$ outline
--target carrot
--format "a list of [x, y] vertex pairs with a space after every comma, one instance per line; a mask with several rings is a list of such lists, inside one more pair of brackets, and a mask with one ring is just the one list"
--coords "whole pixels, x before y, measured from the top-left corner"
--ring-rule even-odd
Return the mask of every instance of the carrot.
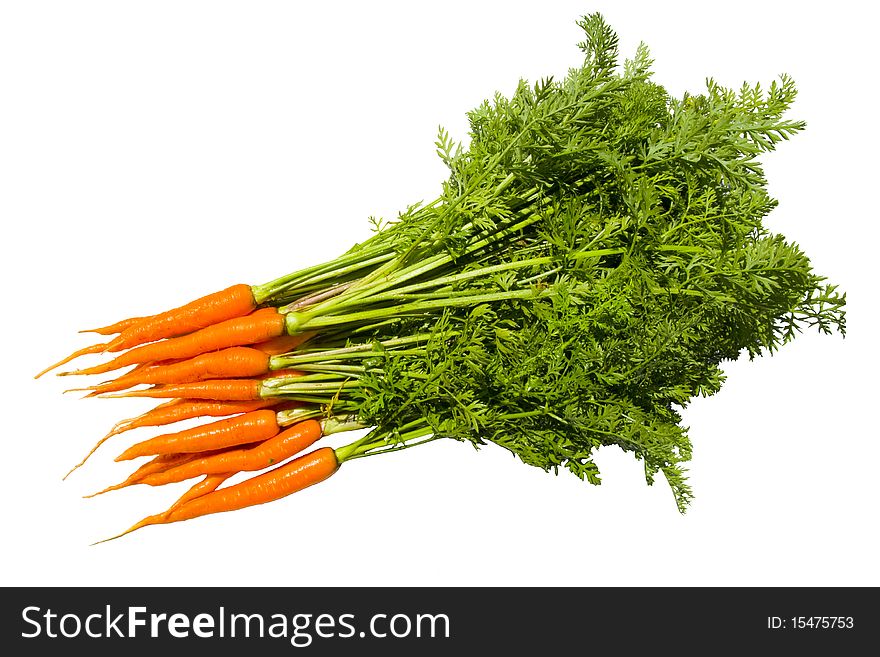
[[117, 462], [142, 456], [180, 452], [199, 452], [261, 441], [275, 436], [280, 430], [275, 411], [262, 409], [177, 432], [158, 436], [133, 445], [116, 458]]
[[283, 334], [285, 325], [284, 316], [272, 308], [268, 313], [255, 313], [249, 316], [227, 320], [181, 337], [173, 338], [136, 347], [107, 363], [93, 367], [65, 373], [86, 375], [103, 373], [138, 363], [171, 359], [186, 359], [208, 352], [236, 346], [258, 343]]
[[160, 385], [147, 389], [104, 394], [100, 396], [107, 398], [144, 397], [149, 398], [186, 398], [198, 400], [229, 401], [253, 401], [260, 400], [261, 380], [257, 379], [221, 379], [189, 383]]
[[[144, 372], [159, 367], [163, 367], [175, 364], [182, 361], [174, 360], [168, 360], [164, 361], [138, 364], [122, 376], [126, 378], [136, 379], [141, 376]], [[90, 391], [85, 397], [95, 397], [98, 393], [97, 388], [103, 385], [111, 385], [112, 382], [117, 381], [122, 377], [117, 377], [117, 379], [93, 386], [88, 386], [80, 388], [71, 388], [64, 391], [66, 393], [84, 391]], [[60, 377], [66, 373], [59, 373]]]
[[189, 419], [206, 416], [218, 417], [235, 415], [274, 406], [280, 402], [276, 399], [238, 402], [206, 402], [181, 399], [177, 399], [162, 404], [142, 415], [119, 422], [104, 437], [99, 440], [83, 459], [68, 472], [64, 479], [86, 462], [102, 444], [112, 437], [135, 428], [151, 426], [161, 426]]
[[255, 309], [255, 301], [250, 286], [242, 284], [237, 284], [223, 290], [200, 298], [177, 308], [149, 317], [126, 328], [108, 347], [108, 351], [115, 352], [156, 340], [184, 335], [229, 319], [242, 317]]
[[165, 524], [187, 520], [211, 514], [236, 510], [277, 500], [325, 480], [338, 470], [339, 464], [334, 450], [328, 447], [320, 448], [262, 474], [256, 476], [234, 485], [217, 490], [192, 500], [168, 512], [154, 515], [143, 519], [124, 532], [101, 542], [115, 539], [148, 525]]
[[169, 514], [187, 502], [191, 500], [216, 490], [220, 485], [235, 473], [230, 472], [226, 473], [208, 474], [200, 481], [195, 484], [178, 499], [165, 513]]
[[155, 365], [144, 368], [140, 366], [131, 372], [115, 379], [86, 389], [92, 390], [96, 393], [119, 391], [142, 384], [187, 383], [209, 379], [236, 378], [245, 378], [267, 373], [269, 369], [269, 355], [259, 350], [248, 347], [232, 347], [218, 351], [207, 353], [168, 365]]
[[301, 371], [293, 369], [285, 369], [275, 371], [263, 377], [247, 379], [231, 379], [209, 380], [191, 383], [158, 385], [148, 389], [101, 394], [102, 398], [142, 397], [151, 398], [183, 398], [218, 401], [249, 401], [262, 399], [261, 383], [278, 378], [289, 378], [303, 375]]
[[263, 469], [284, 460], [300, 452], [313, 444], [322, 434], [321, 424], [312, 418], [298, 423], [275, 436], [251, 448], [229, 450], [222, 453], [195, 459], [163, 471], [142, 477], [138, 482], [152, 486], [158, 486], [182, 481], [205, 474], [218, 474], [226, 472], [254, 471]]
[[83, 348], [74, 352], [63, 359], [45, 368], [34, 376], [36, 380], [48, 372], [61, 366], [81, 356], [90, 354], [103, 353], [109, 344], [110, 343], [100, 343]]
[[[144, 476], [161, 473], [168, 469], [181, 465], [200, 458], [215, 456], [231, 450], [231, 448], [221, 449], [195, 453], [175, 453], [158, 455], [141, 466], [127, 478], [124, 481], [97, 492], [83, 497], [88, 498], [141, 483]], [[257, 442], [248, 446], [253, 448]]]
[[84, 498], [91, 498], [111, 491], [116, 490], [138, 483], [141, 478], [148, 475], [161, 472], [165, 469], [173, 467], [198, 458], [198, 454], [190, 454], [179, 453], [175, 454], [163, 454], [155, 457], [141, 466], [136, 470], [124, 481], [106, 488], [100, 491], [84, 496]]
[[180, 421], [201, 417], [217, 417], [230, 416], [270, 407], [280, 403], [279, 399], [272, 399], [253, 401], [204, 401], [185, 399], [177, 399], [172, 402], [161, 404], [155, 408], [139, 416], [118, 422], [111, 432], [115, 435], [137, 428], [152, 426], [162, 426]]
[[250, 286], [238, 284], [216, 293], [211, 294], [179, 307], [156, 315], [140, 318], [131, 318], [106, 327], [102, 327], [98, 333], [125, 326], [121, 333], [110, 342], [98, 344], [79, 350], [39, 373], [37, 377], [82, 355], [107, 351], [116, 352], [135, 347], [153, 341], [185, 335], [230, 319], [242, 317], [255, 309], [255, 301]]
[[97, 333], [105, 336], [120, 333], [137, 323], [141, 322], [152, 317], [153, 316], [147, 317], [135, 317], [123, 320], [107, 326], [97, 328], [81, 330], [78, 332], [83, 333]]

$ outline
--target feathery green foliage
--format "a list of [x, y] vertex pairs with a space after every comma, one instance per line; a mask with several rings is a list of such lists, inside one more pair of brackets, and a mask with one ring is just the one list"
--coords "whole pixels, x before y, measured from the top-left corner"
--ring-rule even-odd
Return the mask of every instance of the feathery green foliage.
[[674, 98], [652, 79], [647, 46], [619, 67], [617, 36], [597, 13], [582, 19], [584, 62], [561, 79], [519, 84], [509, 99], [498, 94], [469, 113], [470, 141], [465, 149], [441, 129], [435, 147], [450, 171], [439, 198], [428, 204], [416, 204], [338, 260], [264, 285], [264, 297], [300, 300], [286, 309], [288, 331], [325, 330], [325, 340], [302, 354], [276, 357], [277, 367], [301, 366], [312, 375], [275, 384], [264, 392], [324, 403], [333, 411], [350, 413], [359, 424], [376, 427], [364, 438], [339, 452], [344, 460], [399, 449], [442, 437], [504, 447], [528, 464], [547, 470], [565, 469], [593, 484], [601, 481], [593, 457], [598, 446], [615, 445], [643, 460], [648, 483], [662, 472], [683, 511], [691, 497], [683, 465], [691, 457], [691, 445], [679, 412], [694, 397], [714, 394], [723, 383], [722, 362], [774, 351], [806, 327], [845, 332], [844, 295], [814, 272], [800, 247], [762, 225], [776, 203], [768, 194], [760, 156], [804, 128], [803, 123], [784, 118], [797, 93], [786, 75], [764, 91], [758, 84], [731, 91], [709, 79], [705, 93]]

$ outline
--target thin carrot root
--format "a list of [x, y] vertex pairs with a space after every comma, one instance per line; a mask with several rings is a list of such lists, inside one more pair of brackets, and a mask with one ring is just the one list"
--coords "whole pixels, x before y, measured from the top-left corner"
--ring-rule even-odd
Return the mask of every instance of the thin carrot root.
[[142, 477], [138, 482], [153, 486], [158, 486], [175, 483], [203, 475], [218, 474], [228, 472], [257, 471], [282, 462], [306, 449], [322, 436], [322, 425], [314, 419], [308, 419], [286, 429], [277, 435], [251, 447], [227, 450], [220, 453], [200, 457], [165, 470]]
[[176, 399], [171, 402], [164, 403], [149, 411], [139, 416], [118, 422], [111, 430], [112, 435], [117, 435], [127, 431], [142, 427], [163, 426], [185, 420], [201, 417], [218, 417], [231, 416], [271, 407], [278, 405], [280, 400], [272, 399], [253, 401], [203, 401], [183, 399]]
[[264, 473], [229, 487], [218, 490], [186, 503], [168, 515], [164, 522], [176, 522], [215, 513], [235, 510], [277, 500], [325, 480], [337, 471], [339, 466], [334, 450], [328, 446], [313, 451]]
[[130, 447], [117, 457], [116, 461], [128, 460], [142, 456], [175, 453], [193, 453], [219, 449], [261, 441], [275, 436], [280, 430], [275, 411], [263, 409], [173, 433], [161, 435], [138, 443]]
[[65, 358], [44, 369], [34, 376], [36, 380], [45, 374], [81, 356], [91, 354], [103, 353], [107, 347], [109, 343], [101, 343], [86, 347], [74, 352]]
[[107, 326], [96, 328], [80, 330], [79, 333], [95, 333], [107, 336], [120, 333], [134, 325], [152, 317], [134, 317], [132, 318], [126, 319]]
[[110, 429], [112, 430], [99, 440], [80, 462], [75, 465], [62, 477], [62, 481], [66, 480], [72, 473], [86, 463], [86, 462], [95, 452], [102, 445], [110, 438], [118, 433], [114, 429]]
[[126, 481], [110, 486], [96, 492], [85, 495], [83, 495], [83, 499], [88, 499], [96, 497], [112, 491], [118, 490], [137, 483], [136, 481], [130, 481], [126, 480]]
[[234, 474], [234, 472], [207, 474], [203, 479], [195, 484], [180, 497], [163, 515], [167, 517], [172, 512], [191, 500], [214, 491], [224, 482]]
[[197, 458], [196, 454], [168, 454], [157, 456], [141, 466], [130, 475], [124, 481], [83, 497], [87, 499], [112, 491], [117, 490], [139, 483], [142, 478], [149, 475], [162, 472], [167, 469], [180, 465]]
[[260, 400], [261, 381], [253, 379], [226, 379], [224, 380], [210, 380], [192, 383], [159, 385], [148, 389], [99, 394], [100, 398], [120, 398], [135, 397], [158, 398], [185, 398], [202, 400], [225, 401], [253, 401]]
[[158, 340], [185, 335], [230, 319], [242, 317], [253, 311], [256, 304], [250, 286], [238, 284], [226, 289], [200, 298], [177, 308], [150, 317], [128, 327], [108, 345], [108, 351], [115, 352]]
[[[148, 418], [165, 413], [172, 412], [169, 410], [182, 405], [188, 400], [175, 398], [165, 402], [160, 403], [153, 408], [137, 416], [118, 421], [111, 429], [111, 433], [121, 433], [130, 429], [136, 428], [136, 426], [129, 426], [136, 422], [149, 421]], [[143, 426], [155, 426], [151, 424], [140, 425]]]
[[273, 309], [264, 309], [272, 312], [258, 312], [248, 316], [227, 320], [183, 336], [137, 346], [108, 362], [97, 366], [71, 372], [80, 375], [101, 374], [135, 364], [172, 359], [188, 359], [205, 353], [228, 348], [264, 342], [284, 333], [285, 317]]
[[166, 402], [139, 416], [121, 421], [112, 427], [108, 434], [99, 440], [83, 459], [64, 476], [63, 480], [80, 467], [110, 438], [130, 430], [142, 427], [155, 426], [162, 426], [184, 420], [207, 416], [212, 417], [231, 416], [271, 407], [278, 404], [279, 400], [268, 400], [237, 402], [195, 402], [187, 400], [176, 399], [171, 402]]
[[262, 351], [248, 347], [232, 347], [223, 350], [202, 354], [190, 359], [167, 365], [159, 365], [147, 367], [137, 367], [131, 372], [108, 382], [103, 383], [87, 388], [99, 394], [105, 392], [114, 392], [144, 384], [165, 384], [188, 383], [211, 379], [246, 378], [265, 374], [269, 369], [269, 356]]
[[266, 472], [234, 485], [216, 490], [186, 502], [173, 510], [146, 517], [122, 533], [97, 543], [115, 539], [149, 525], [174, 523], [216, 513], [232, 511], [277, 500], [321, 482], [333, 475], [340, 468], [334, 449], [326, 447], [315, 450]]
[[166, 513], [160, 513], [143, 519], [128, 529], [114, 536], [94, 542], [90, 545], [93, 546], [108, 542], [119, 538], [146, 526], [154, 524], [160, 524], [167, 521], [166, 518]]
[[85, 392], [90, 393], [85, 395], [84, 394], [84, 398], [94, 396], [96, 393], [96, 386], [86, 386], [88, 387], [76, 388], [71, 388], [64, 390], [62, 394], [72, 393], [77, 392]]

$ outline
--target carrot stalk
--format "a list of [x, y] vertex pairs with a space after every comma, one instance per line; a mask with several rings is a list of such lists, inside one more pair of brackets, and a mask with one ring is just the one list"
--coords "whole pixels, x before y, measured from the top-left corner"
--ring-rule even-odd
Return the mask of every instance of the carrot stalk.
[[171, 359], [186, 359], [208, 352], [236, 346], [247, 345], [262, 342], [283, 334], [285, 322], [284, 316], [270, 308], [271, 313], [255, 313], [249, 316], [227, 320], [184, 336], [143, 345], [132, 349], [105, 364], [66, 373], [70, 374], [100, 374], [131, 365], [147, 362]]
[[334, 449], [327, 447], [315, 450], [266, 472], [229, 487], [223, 488], [189, 501], [175, 509], [145, 518], [118, 535], [98, 542], [99, 543], [115, 539], [148, 525], [165, 524], [187, 520], [211, 514], [236, 510], [277, 500], [325, 480], [338, 470], [339, 464]]
[[298, 423], [275, 436], [253, 447], [225, 451], [219, 454], [201, 457], [160, 472], [150, 474], [141, 478], [138, 483], [157, 486], [180, 482], [197, 476], [233, 472], [260, 470], [283, 461], [309, 447], [323, 435], [319, 421], [309, 419]]
[[191, 453], [217, 449], [265, 440], [276, 435], [280, 430], [275, 411], [262, 409], [174, 433], [164, 434], [138, 443], [125, 450], [115, 461], [121, 461], [149, 455], [184, 452]]

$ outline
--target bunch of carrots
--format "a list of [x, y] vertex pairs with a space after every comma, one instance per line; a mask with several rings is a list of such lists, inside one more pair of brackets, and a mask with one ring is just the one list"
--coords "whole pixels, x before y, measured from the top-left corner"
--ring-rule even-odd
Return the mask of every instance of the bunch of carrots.
[[[813, 272], [805, 253], [761, 224], [773, 205], [757, 157], [804, 127], [783, 117], [796, 92], [788, 77], [764, 92], [757, 86], [736, 93], [711, 83], [705, 96], [674, 99], [650, 79], [650, 58], [644, 45], [619, 71], [616, 36], [598, 13], [582, 18], [584, 62], [560, 82], [521, 83], [510, 100], [499, 95], [470, 113], [471, 141], [467, 149], [453, 144], [441, 129], [436, 149], [451, 171], [439, 198], [414, 206], [336, 259], [296, 271], [261, 285], [239, 284], [156, 315], [131, 318], [93, 330], [107, 340], [79, 350], [43, 371], [41, 375], [83, 356], [102, 355], [110, 360], [62, 375], [121, 375], [81, 389], [94, 397], [145, 397], [163, 400], [146, 414], [120, 422], [94, 446], [78, 468], [108, 439], [132, 430], [208, 417], [202, 425], [145, 439], [125, 449], [116, 460], [149, 458], [124, 481], [105, 490], [197, 480], [167, 511], [144, 518], [126, 532], [273, 501], [329, 478], [345, 461], [407, 448], [441, 438], [500, 445], [528, 464], [554, 471], [564, 468], [596, 485], [600, 480], [592, 456], [600, 446], [616, 446], [644, 461], [647, 482], [663, 473], [682, 511], [691, 497], [681, 465], [692, 451], [678, 411], [693, 397], [717, 392], [724, 378], [721, 361], [775, 350], [807, 326], [844, 332], [845, 296]], [[364, 436], [341, 448], [312, 447], [323, 435], [369, 428]], [[258, 474], [229, 486], [227, 479], [243, 472]]]
[[[218, 487], [234, 474], [261, 470], [280, 463], [312, 446], [332, 424], [321, 418], [319, 409], [259, 397], [260, 384], [269, 376], [269, 357], [290, 351], [308, 339], [309, 335], [284, 336], [282, 315], [274, 308], [258, 309], [250, 286], [237, 285], [158, 315], [130, 319], [90, 331], [115, 338], [81, 350], [43, 371], [38, 376], [84, 354], [125, 352], [105, 364], [62, 374], [101, 374], [132, 365], [136, 367], [113, 380], [89, 388], [89, 396], [124, 390], [140, 384], [152, 384], [152, 388], [120, 394], [172, 399], [139, 416], [119, 422], [88, 454], [75, 470], [110, 437], [141, 427], [158, 427], [198, 417], [223, 418], [200, 426], [159, 436], [134, 444], [116, 458], [120, 461], [151, 456], [123, 482], [105, 489], [102, 493], [135, 484], [162, 485], [202, 477], [165, 512], [144, 519], [128, 531], [151, 524], [168, 523], [272, 501], [323, 480], [335, 472], [340, 462], [332, 448], [321, 448], [233, 486], [218, 491]], [[288, 370], [270, 376], [296, 376]]]

